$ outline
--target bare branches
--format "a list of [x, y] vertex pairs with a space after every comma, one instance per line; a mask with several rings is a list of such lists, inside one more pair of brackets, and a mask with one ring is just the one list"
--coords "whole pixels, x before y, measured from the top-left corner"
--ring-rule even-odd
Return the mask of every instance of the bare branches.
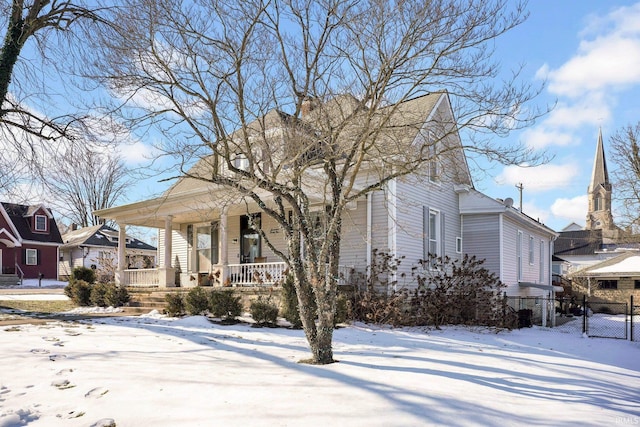
[[613, 170], [613, 174], [615, 181], [616, 194], [622, 207], [622, 211], [620, 213], [621, 225], [629, 227], [636, 233], [640, 225], [640, 122], [635, 125], [629, 125], [617, 131], [610, 139], [611, 158], [617, 167]]

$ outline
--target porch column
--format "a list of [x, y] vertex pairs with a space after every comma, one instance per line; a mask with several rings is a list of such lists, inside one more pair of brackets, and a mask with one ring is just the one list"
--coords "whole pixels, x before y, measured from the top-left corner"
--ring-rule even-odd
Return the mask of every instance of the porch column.
[[220, 279], [223, 287], [228, 275], [228, 210], [226, 206], [222, 208], [220, 220], [220, 257], [219, 262], [221, 265], [221, 275]]
[[118, 246], [117, 269], [115, 275], [115, 280], [116, 284], [125, 286], [128, 285], [125, 275], [124, 271], [127, 267], [126, 262], [126, 224], [118, 222], [117, 224], [119, 229], [118, 240]]
[[162, 264], [159, 269], [159, 287], [171, 287], [175, 286], [175, 270], [172, 266], [172, 220], [173, 216], [169, 215], [165, 218], [164, 241], [164, 256]]

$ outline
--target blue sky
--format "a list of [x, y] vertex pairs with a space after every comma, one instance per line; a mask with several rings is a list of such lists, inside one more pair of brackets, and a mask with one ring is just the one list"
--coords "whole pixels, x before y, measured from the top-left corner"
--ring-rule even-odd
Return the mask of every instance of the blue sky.
[[[546, 82], [546, 87], [536, 102], [541, 105], [557, 103], [554, 110], [531, 127], [511, 135], [508, 139], [547, 151], [555, 157], [549, 164], [531, 168], [494, 166], [487, 176], [475, 180], [476, 187], [491, 197], [512, 198], [519, 204], [519, 194], [516, 184], [523, 183], [523, 211], [556, 230], [560, 230], [573, 221], [581, 225], [585, 223], [587, 204], [586, 192], [590, 179], [598, 132], [601, 127], [606, 152], [609, 138], [622, 127], [640, 120], [640, 2], [624, 1], [605, 1], [531, 0], [529, 4], [530, 18], [499, 41], [497, 53], [504, 67], [513, 68], [524, 63], [524, 77], [534, 83]], [[610, 174], [615, 165], [609, 162]]]

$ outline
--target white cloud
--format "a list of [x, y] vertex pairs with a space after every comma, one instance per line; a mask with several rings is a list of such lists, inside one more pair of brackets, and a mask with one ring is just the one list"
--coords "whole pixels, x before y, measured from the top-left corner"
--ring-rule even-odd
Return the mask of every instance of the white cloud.
[[539, 126], [535, 128], [529, 129], [523, 132], [521, 138], [525, 145], [537, 150], [546, 148], [550, 146], [566, 146], [574, 144], [576, 141], [572, 135], [564, 132], [547, 129], [545, 126]]
[[552, 214], [556, 217], [563, 218], [580, 224], [584, 223], [588, 208], [588, 195], [581, 195], [571, 198], [560, 198], [555, 200], [551, 207]]
[[508, 184], [515, 185], [521, 182], [524, 187], [524, 191], [539, 192], [552, 190], [569, 186], [574, 178], [579, 175], [579, 168], [573, 163], [565, 164], [548, 164], [532, 167], [507, 166], [503, 170], [496, 178], [497, 184]]
[[563, 102], [558, 104], [554, 110], [549, 115], [543, 123], [545, 127], [549, 127], [571, 129], [579, 129], [587, 125], [592, 125], [596, 123], [608, 122], [611, 118], [611, 103], [600, 94], [586, 94], [576, 102], [570, 103]]
[[[554, 70], [545, 65], [538, 72], [538, 76], [547, 75], [549, 80], [549, 91], [554, 94], [575, 97], [582, 97], [587, 92], [600, 91], [623, 88], [627, 85], [640, 82], [640, 28], [637, 24], [640, 20], [640, 5], [632, 7], [618, 9], [602, 19], [594, 19], [581, 36], [586, 37], [594, 35], [593, 39], [583, 39], [580, 44], [576, 55], [561, 66]], [[605, 31], [599, 35], [595, 35], [599, 31]]]
[[[549, 217], [549, 211], [539, 207], [535, 205], [536, 201], [532, 199], [532, 201], [523, 202], [523, 212], [530, 217], [539, 221], [543, 223], [547, 222]], [[519, 204], [516, 201], [515, 204]]]
[[126, 164], [130, 166], [137, 166], [149, 163], [153, 159], [158, 156], [157, 150], [152, 146], [139, 141], [125, 144], [120, 144], [117, 149]]

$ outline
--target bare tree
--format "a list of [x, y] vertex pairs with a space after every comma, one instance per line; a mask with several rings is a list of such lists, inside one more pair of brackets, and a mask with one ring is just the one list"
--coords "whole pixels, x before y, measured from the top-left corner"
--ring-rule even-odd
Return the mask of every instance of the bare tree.
[[[262, 232], [263, 240], [287, 263], [294, 276], [302, 322], [315, 364], [333, 363], [332, 340], [343, 214], [348, 204], [398, 178], [423, 172], [435, 158], [461, 156], [457, 130], [466, 129], [474, 137], [465, 149], [511, 165], [542, 160], [522, 146], [501, 145], [496, 138], [528, 124], [542, 112], [527, 108], [537, 90], [518, 83], [517, 71], [511, 80], [498, 79], [500, 69], [493, 60], [492, 42], [527, 18], [524, 6], [503, 0], [365, 1], [356, 0], [220, 1], [183, 4], [157, 0], [136, 0], [110, 20], [122, 26], [96, 39], [101, 49], [93, 75], [103, 74], [103, 82], [122, 98], [128, 100], [127, 118], [134, 124], [153, 124], [163, 133], [164, 150], [179, 159], [181, 175], [216, 184], [242, 195], [279, 223], [288, 241], [287, 252], [277, 249]], [[408, 101], [437, 90], [446, 90], [454, 105], [458, 123], [432, 118], [433, 133], [421, 138], [422, 144], [411, 144], [427, 117], [403, 107]], [[311, 207], [319, 203], [324, 206], [321, 221]], [[367, 180], [359, 181], [366, 170]]]
[[51, 195], [52, 199], [50, 203], [61, 214], [73, 223], [83, 227], [97, 225], [101, 223], [99, 219], [93, 215], [93, 211], [111, 207], [121, 199], [131, 182], [128, 171], [120, 157], [115, 154], [97, 151], [95, 147], [88, 146], [82, 147], [78, 146], [58, 156], [51, 162], [52, 166], [47, 171], [52, 175], [46, 181], [47, 188]]
[[610, 139], [611, 157], [613, 163], [617, 166], [613, 171], [615, 190], [614, 194], [615, 198], [619, 200], [621, 209], [618, 216], [620, 225], [630, 230], [636, 234], [640, 228], [640, 149], [639, 145], [640, 139], [640, 122], [635, 125], [629, 125], [617, 131]]
[[[17, 176], [25, 179], [37, 177], [41, 165], [49, 155], [47, 141], [66, 141], [71, 144], [75, 138], [88, 132], [85, 113], [67, 110], [61, 106], [73, 104], [72, 96], [65, 97], [64, 88], [69, 86], [72, 76], [66, 65], [73, 62], [64, 46], [70, 47], [73, 43], [82, 44], [82, 40], [73, 38], [75, 29], [81, 30], [78, 22], [85, 22], [89, 25], [106, 24], [99, 15], [99, 9], [89, 6], [82, 0], [69, 1], [47, 0], [5, 0], [0, 3], [0, 27], [4, 28], [3, 39], [0, 51], [0, 134], [4, 144], [14, 155], [10, 158], [2, 158], [0, 165], [3, 169], [25, 168], [27, 175]], [[16, 181], [16, 177], [0, 176], [0, 189], [10, 193]]]

